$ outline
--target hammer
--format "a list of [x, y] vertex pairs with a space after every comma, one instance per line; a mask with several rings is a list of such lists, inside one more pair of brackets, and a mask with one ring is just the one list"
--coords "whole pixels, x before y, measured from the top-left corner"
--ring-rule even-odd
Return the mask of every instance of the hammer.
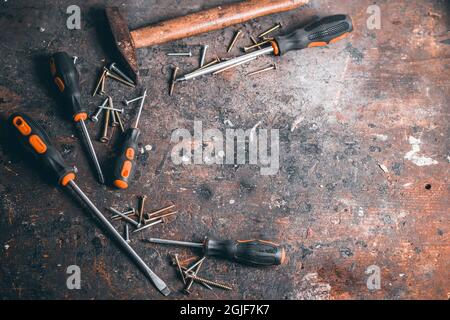
[[157, 24], [130, 31], [125, 20], [120, 12], [118, 7], [106, 7], [106, 14], [115, 44], [120, 54], [123, 66], [132, 79], [137, 83], [139, 73], [137, 60], [135, 52], [136, 49], [150, 46], [197, 35], [203, 33], [217, 30], [263, 16], [276, 13], [288, 11], [299, 7], [309, 2], [309, 0], [247, 0], [240, 2], [222, 6], [206, 10], [169, 20], [161, 22]]

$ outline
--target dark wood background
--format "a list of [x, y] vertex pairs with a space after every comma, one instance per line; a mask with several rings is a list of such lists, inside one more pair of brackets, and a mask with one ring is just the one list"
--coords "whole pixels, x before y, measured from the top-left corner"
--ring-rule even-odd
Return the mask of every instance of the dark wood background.
[[[119, 191], [97, 183], [72, 125], [55, 100], [53, 88], [48, 85], [48, 55], [60, 49], [79, 57], [77, 65], [81, 75], [84, 100], [92, 112], [102, 99], [90, 95], [102, 66], [111, 60], [105, 18], [102, 10], [107, 3], [121, 5], [132, 28], [228, 2], [224, 0], [78, 1], [82, 16], [82, 30], [68, 30], [66, 8], [77, 1], [19, 1], [0, 2], [0, 107], [2, 134], [0, 138], [0, 297], [6, 299], [158, 299], [163, 298], [119, 249], [104, 236], [93, 219], [64, 191], [47, 182], [14, 152], [5, 128], [5, 118], [13, 111], [27, 112], [47, 129], [68, 163], [79, 167], [78, 184], [102, 210], [109, 206], [124, 209], [137, 206], [139, 195], [148, 194], [147, 211], [174, 202], [180, 211], [175, 222], [148, 230], [132, 238], [132, 245], [155, 272], [167, 282], [174, 293], [167, 299], [186, 299], [178, 290], [184, 287], [168, 261], [168, 254], [176, 252], [185, 258], [194, 255], [192, 250], [144, 244], [139, 239], [150, 236], [199, 241], [206, 235], [222, 238], [262, 238], [275, 240], [286, 246], [289, 260], [285, 266], [262, 269], [252, 268], [214, 259], [205, 262], [200, 275], [232, 284], [235, 291], [208, 290], [196, 285], [190, 299], [406, 299], [415, 298], [448, 299], [450, 286], [449, 207], [449, 160], [450, 45], [439, 43], [449, 35], [449, 7], [447, 1], [376, 1], [381, 9], [382, 26], [380, 30], [367, 30], [369, 0], [330, 1], [314, 0], [302, 9], [259, 19], [220, 31], [137, 51], [143, 86], [148, 89], [149, 97], [141, 120], [142, 144], [154, 147], [139, 157], [136, 183], [127, 191]], [[208, 60], [216, 55], [226, 57], [238, 54], [237, 49], [227, 56], [226, 48], [236, 30], [243, 29], [244, 37], [239, 46], [250, 44], [248, 35], [254, 35], [280, 21], [289, 29], [322, 15], [346, 13], [353, 17], [356, 30], [350, 38], [330, 47], [288, 53], [284, 58], [264, 57], [244, 67], [212, 77], [206, 77], [179, 85], [173, 97], [167, 95], [171, 69], [175, 63], [186, 71], [196, 68], [201, 43], [210, 45]], [[259, 167], [250, 165], [196, 166], [175, 166], [170, 159], [172, 131], [177, 128], [193, 129], [193, 120], [200, 120], [205, 128], [217, 128], [223, 131], [232, 125], [248, 130], [260, 122], [260, 128], [280, 129], [280, 170], [275, 176], [260, 176]], [[117, 102], [138, 95], [142, 88], [131, 90], [109, 81], [107, 89]], [[94, 142], [102, 163], [107, 170], [118, 145], [115, 140], [107, 145]], [[381, 290], [368, 291], [366, 270], [371, 264], [381, 267]], [[81, 267], [81, 290], [68, 290], [66, 268], [74, 264]], [[414, 156], [431, 158], [433, 165], [421, 166], [405, 157], [413, 148], [410, 137], [420, 140], [420, 151]], [[271, 62], [277, 62], [278, 71], [251, 78], [245, 74]], [[166, 51], [193, 50], [194, 57], [179, 59], [166, 57]], [[137, 109], [126, 106], [125, 124], [130, 125]], [[89, 122], [89, 129], [97, 138], [101, 127]]]

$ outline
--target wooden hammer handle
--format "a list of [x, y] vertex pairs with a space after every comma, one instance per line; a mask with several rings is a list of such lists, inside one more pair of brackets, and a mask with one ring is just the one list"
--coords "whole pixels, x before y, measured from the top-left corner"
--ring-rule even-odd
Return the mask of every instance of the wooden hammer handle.
[[189, 37], [203, 33], [221, 29], [236, 24], [241, 23], [259, 17], [267, 15], [291, 10], [301, 6], [309, 2], [309, 0], [247, 0], [242, 2], [214, 8], [158, 23], [158, 24], [141, 28], [130, 32], [136, 48], [141, 48], [176, 40]]

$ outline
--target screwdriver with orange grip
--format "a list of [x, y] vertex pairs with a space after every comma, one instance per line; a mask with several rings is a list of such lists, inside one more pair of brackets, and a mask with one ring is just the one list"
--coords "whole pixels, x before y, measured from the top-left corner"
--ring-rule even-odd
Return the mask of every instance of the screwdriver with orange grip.
[[232, 261], [244, 264], [256, 266], [266, 266], [279, 265], [284, 263], [286, 259], [285, 249], [278, 245], [272, 242], [263, 240], [239, 240], [235, 241], [231, 240], [218, 240], [210, 239], [206, 237], [203, 243], [197, 243], [180, 241], [154, 238], [144, 239], [141, 241], [151, 243], [176, 245], [188, 247], [201, 248], [205, 256], [214, 256], [223, 258]]
[[347, 15], [340, 14], [338, 15], [328, 16], [312, 23], [303, 28], [298, 29], [286, 35], [278, 36], [268, 42], [270, 46], [258, 50], [238, 57], [203, 68], [187, 74], [176, 79], [176, 82], [189, 80], [204, 75], [213, 73], [220, 70], [252, 60], [261, 55], [272, 54], [276, 56], [280, 56], [292, 50], [299, 50], [316, 47], [321, 47], [338, 42], [348, 36], [353, 30], [353, 24], [351, 18]]
[[99, 210], [78, 186], [75, 182], [76, 175], [74, 168], [67, 165], [64, 161], [60, 152], [52, 145], [46, 132], [35, 122], [29, 117], [22, 113], [14, 113], [9, 118], [8, 122], [11, 127], [15, 137], [19, 142], [25, 152], [32, 155], [34, 160], [39, 163], [39, 168], [42, 168], [47, 173], [62, 187], [66, 187], [76, 194], [101, 223], [104, 228], [116, 241], [120, 247], [126, 251], [126, 252], [141, 269], [146, 276], [151, 280], [162, 294], [167, 295], [171, 292], [166, 284], [151, 270], [121, 235], [117, 231], [114, 227], [103, 215]]
[[88, 115], [81, 101], [81, 95], [79, 75], [72, 59], [66, 52], [56, 52], [50, 59], [50, 69], [54, 82], [61, 93], [62, 93], [65, 105], [71, 109], [72, 115], [72, 119], [80, 130], [82, 138], [97, 172], [98, 179], [100, 183], [104, 184], [104, 177], [99, 163], [91, 140], [85, 123]]
[[147, 95], [147, 90], [145, 90], [141, 99], [141, 103], [139, 108], [137, 117], [134, 126], [128, 129], [125, 134], [123, 144], [122, 144], [118, 158], [115, 163], [113, 174], [113, 183], [117, 188], [122, 189], [127, 189], [130, 183], [133, 178], [135, 169], [135, 159], [138, 149], [138, 142], [140, 135], [140, 131], [138, 128], [138, 126], [142, 111]]

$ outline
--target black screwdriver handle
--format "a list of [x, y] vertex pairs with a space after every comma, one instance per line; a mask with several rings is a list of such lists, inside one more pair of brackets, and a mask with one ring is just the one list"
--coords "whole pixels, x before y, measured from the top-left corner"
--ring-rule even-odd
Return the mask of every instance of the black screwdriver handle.
[[65, 187], [70, 181], [75, 179], [75, 173], [73, 167], [68, 166], [64, 161], [59, 151], [52, 145], [48, 136], [41, 126], [40, 126], [29, 117], [22, 113], [15, 113], [10, 116], [8, 121], [16, 138], [27, 153], [32, 155], [42, 166], [42, 168], [52, 176], [57, 183]]
[[113, 175], [113, 184], [118, 188], [123, 189], [127, 189], [131, 180], [133, 179], [135, 168], [135, 162], [136, 156], [138, 149], [138, 142], [140, 134], [140, 130], [136, 128], [129, 128], [125, 134], [124, 141], [121, 148], [120, 153], [116, 161], [114, 170]]
[[275, 55], [282, 55], [291, 50], [299, 50], [307, 48], [325, 46], [329, 44], [334, 43], [348, 36], [353, 30], [353, 24], [351, 19], [348, 15], [336, 15], [325, 17], [287, 35], [275, 37], [273, 45]]
[[284, 264], [286, 256], [284, 248], [272, 242], [261, 240], [240, 240], [236, 241], [226, 240], [218, 240], [206, 239], [204, 245], [204, 253], [208, 256], [217, 256], [241, 263], [256, 266], [267, 266]]
[[72, 58], [65, 52], [56, 52], [50, 59], [50, 70], [55, 84], [64, 97], [64, 102], [70, 106], [72, 113], [73, 120], [76, 122], [87, 119], [88, 115], [86, 111], [82, 106], [81, 99], [81, 95], [79, 75]]

